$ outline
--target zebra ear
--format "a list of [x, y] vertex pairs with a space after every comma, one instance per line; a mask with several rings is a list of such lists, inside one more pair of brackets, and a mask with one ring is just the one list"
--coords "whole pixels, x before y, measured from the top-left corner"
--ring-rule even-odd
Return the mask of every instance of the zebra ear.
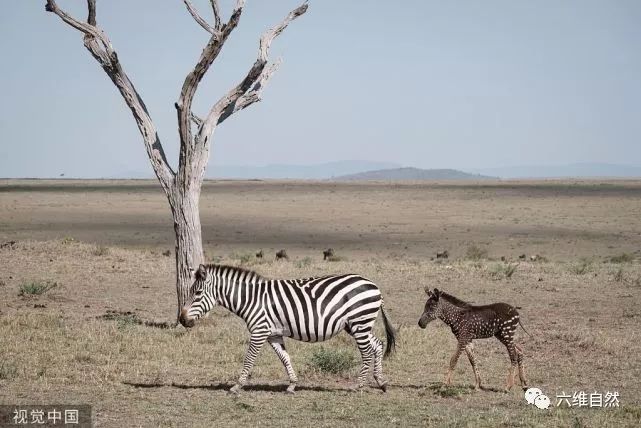
[[429, 296], [431, 297], [432, 296], [432, 292], [430, 291], [429, 287], [426, 286], [424, 289], [425, 293]]
[[195, 277], [198, 279], [205, 279], [207, 275], [206, 269], [205, 265], [201, 264], [200, 264], [198, 269], [196, 272]]
[[433, 294], [438, 301], [439, 296], [441, 295], [441, 291], [436, 288], [435, 288], [433, 292]]

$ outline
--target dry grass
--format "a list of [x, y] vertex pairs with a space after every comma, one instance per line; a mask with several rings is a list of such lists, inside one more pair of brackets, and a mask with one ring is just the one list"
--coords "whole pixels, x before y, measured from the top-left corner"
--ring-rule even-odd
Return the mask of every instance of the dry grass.
[[[144, 321], [158, 319], [171, 320], [173, 312], [172, 260], [148, 252], [112, 248], [108, 254], [87, 264], [81, 257], [94, 249], [91, 245], [25, 242], [1, 254], [8, 261], [10, 281], [0, 294], [10, 306], [1, 310], [0, 335], [10, 346], [0, 347], [0, 390], [5, 403], [22, 396], [34, 401], [91, 402], [101, 425], [179, 426], [187, 416], [197, 426], [208, 425], [214, 417], [218, 425], [263, 423], [275, 426], [290, 418], [309, 424], [324, 426], [373, 424], [491, 426], [502, 424], [568, 426], [578, 417], [587, 426], [630, 426], [638, 414], [640, 388], [627, 373], [640, 370], [639, 360], [624, 357], [641, 352], [638, 342], [628, 342], [628, 335], [641, 325], [637, 304], [641, 291], [615, 281], [607, 294], [601, 291], [599, 277], [569, 275], [562, 263], [522, 263], [518, 275], [503, 283], [479, 276], [473, 262], [458, 262], [445, 266], [429, 262], [382, 260], [336, 262], [336, 271], [361, 272], [381, 285], [394, 325], [400, 328], [398, 352], [383, 364], [391, 385], [386, 395], [374, 389], [359, 393], [347, 391], [356, 379], [359, 355], [352, 338], [344, 334], [324, 344], [286, 343], [302, 385], [294, 398], [283, 394], [287, 376], [271, 348], [264, 347], [247, 390], [237, 400], [225, 394], [239, 373], [248, 337], [241, 321], [220, 308], [190, 332], [180, 328], [159, 329], [143, 325]], [[456, 343], [448, 329], [434, 321], [425, 331], [415, 326], [424, 300], [423, 284], [436, 284], [455, 295], [480, 304], [498, 300], [520, 305], [523, 321], [535, 338], [520, 335], [531, 383], [552, 394], [570, 390], [619, 390], [625, 408], [614, 410], [557, 409], [539, 413], [526, 407], [520, 393], [473, 392], [470, 365], [461, 357], [452, 387], [442, 386], [444, 371]], [[502, 387], [509, 360], [499, 341], [482, 341], [477, 344], [477, 356], [486, 385], [497, 390]], [[41, 274], [64, 284], [38, 297], [46, 309], [23, 305], [14, 288], [30, 274], [29, 264], [42, 264]], [[254, 267], [270, 277], [296, 277], [327, 273], [327, 264], [321, 260], [313, 260], [300, 267], [296, 261], [264, 262]], [[612, 265], [593, 266], [597, 274], [606, 276]], [[641, 274], [638, 264], [629, 264], [630, 274]], [[535, 281], [539, 277], [553, 278], [554, 285]], [[58, 254], [56, 262], [48, 262], [51, 253]], [[615, 297], [620, 294], [632, 296], [622, 300]], [[384, 337], [381, 326], [377, 325], [379, 337]], [[226, 263], [241, 263], [231, 257]]]
[[[359, 356], [353, 339], [344, 334], [320, 345], [287, 340], [287, 347], [301, 384], [295, 397], [283, 394], [288, 378], [270, 346], [264, 346], [246, 391], [237, 399], [225, 394], [240, 372], [248, 338], [244, 323], [219, 307], [194, 329], [166, 328], [175, 318], [174, 258], [162, 255], [171, 245], [171, 224], [162, 194], [154, 186], [152, 190], [84, 191], [81, 205], [75, 199], [81, 190], [31, 193], [16, 189], [0, 193], [0, 223], [5, 227], [0, 241], [17, 240], [18, 244], [0, 250], [0, 403], [92, 403], [97, 426], [285, 426], [441, 426], [460, 427], [499, 426], [637, 426], [640, 416], [641, 341], [636, 340], [641, 326], [641, 266], [637, 260], [609, 259], [614, 254], [633, 254], [640, 244], [639, 200], [635, 184], [602, 188], [552, 185], [490, 187], [498, 196], [489, 198], [484, 186], [374, 186], [322, 184], [207, 184], [201, 203], [208, 260], [247, 266], [269, 277], [304, 277], [337, 272], [357, 272], [379, 284], [394, 326], [399, 329], [397, 353], [383, 363], [391, 387], [385, 394], [374, 388], [356, 394], [348, 390], [356, 380]], [[530, 383], [553, 395], [565, 391], [620, 391], [621, 409], [555, 409], [545, 412], [526, 406], [520, 392], [500, 393], [509, 363], [504, 347], [496, 340], [477, 341], [476, 356], [487, 391], [474, 392], [470, 365], [462, 355], [451, 388], [442, 384], [447, 364], [456, 344], [450, 329], [435, 321], [422, 331], [416, 324], [425, 301], [424, 286], [437, 287], [476, 304], [502, 301], [522, 307], [518, 312], [532, 339], [518, 329], [517, 338], [524, 350]], [[547, 259], [521, 262], [507, 281], [507, 263], [488, 262], [486, 253], [463, 260], [469, 242], [477, 242], [478, 248], [513, 261], [521, 254], [545, 254]], [[21, 284], [58, 282], [59, 286], [40, 294], [19, 295]], [[361, 212], [333, 214], [329, 209], [346, 200], [358, 201]], [[447, 247], [456, 256], [442, 264], [428, 261], [430, 254]], [[343, 257], [329, 264], [322, 260], [320, 248], [335, 247]], [[272, 254], [285, 247], [292, 260], [275, 263]], [[55, 224], [49, 229], [24, 224], [27, 213], [33, 213], [33, 224]], [[357, 365], [339, 369], [350, 354]], [[258, 248], [265, 248], [264, 261], [253, 256]], [[94, 254], [99, 246], [109, 247], [102, 255]], [[376, 334], [385, 337], [379, 320]], [[266, 213], [258, 220], [247, 213]], [[126, 223], [126, 230], [109, 228]]]

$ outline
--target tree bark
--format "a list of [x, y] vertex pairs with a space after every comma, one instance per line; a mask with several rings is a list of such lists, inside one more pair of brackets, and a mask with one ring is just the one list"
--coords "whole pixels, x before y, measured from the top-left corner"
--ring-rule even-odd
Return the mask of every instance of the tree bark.
[[177, 189], [169, 199], [174, 223], [175, 239], [177, 304], [178, 314], [185, 303], [192, 282], [191, 269], [197, 268], [204, 260], [201, 227], [199, 211], [199, 205], [200, 185], [195, 188]]
[[[178, 307], [178, 315], [187, 298], [192, 281], [191, 271], [204, 261], [199, 206], [199, 197], [211, 146], [211, 138], [216, 127], [231, 115], [262, 99], [262, 90], [277, 67], [279, 62], [268, 64], [268, 53], [271, 42], [295, 19], [305, 13], [308, 7], [306, 3], [291, 11], [281, 23], [269, 30], [261, 37], [258, 58], [240, 84], [233, 88], [216, 102], [203, 120], [192, 111], [192, 103], [200, 82], [218, 56], [230, 34], [238, 26], [246, 0], [238, 0], [228, 21], [222, 22], [218, 0], [210, 0], [214, 16], [214, 25], [207, 23], [189, 0], [182, 0], [192, 18], [211, 35], [192, 71], [185, 78], [178, 100], [175, 105], [177, 111], [180, 151], [177, 173], [172, 169], [167, 160], [151, 117], [142, 99], [124, 70], [108, 37], [96, 23], [96, 0], [87, 0], [88, 13], [87, 22], [80, 21], [59, 8], [55, 0], [47, 0], [45, 9], [60, 17], [62, 21], [83, 34], [84, 45], [98, 62], [115, 85], [133, 114], [139, 129], [153, 169], [168, 199], [174, 221], [176, 264], [176, 284]], [[195, 136], [192, 130], [192, 122], [196, 127]]]

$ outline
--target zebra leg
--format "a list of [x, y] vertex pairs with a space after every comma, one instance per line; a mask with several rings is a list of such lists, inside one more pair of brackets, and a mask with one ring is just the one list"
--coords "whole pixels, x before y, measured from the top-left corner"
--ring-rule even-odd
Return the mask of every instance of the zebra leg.
[[456, 350], [454, 354], [451, 358], [449, 368], [446, 377], [446, 385], [450, 385], [453, 373], [454, 370], [457, 364], [459, 358], [463, 350], [465, 349], [466, 343], [459, 342], [459, 343]]
[[269, 336], [268, 341], [284, 366], [286, 371], [289, 378], [289, 384], [286, 392], [292, 394], [293, 394], [298, 380], [294, 370], [291, 364], [290, 358], [288, 353], [285, 348], [283, 336]]
[[373, 358], [374, 354], [371, 343], [371, 330], [355, 332], [354, 331], [353, 336], [357, 342], [357, 346], [361, 354], [362, 360], [362, 365], [358, 377], [358, 389], [360, 389], [364, 386]]
[[525, 374], [525, 370], [523, 364], [523, 353], [522, 349], [518, 346], [515, 346], [515, 347], [517, 354], [517, 362], [518, 364], [519, 378], [522, 386], [525, 390], [527, 387], [527, 382]]
[[243, 368], [240, 376], [236, 384], [230, 389], [230, 393], [238, 394], [245, 384], [261, 349], [267, 339], [267, 334], [260, 334], [252, 333], [250, 337], [250, 343], [244, 358]]
[[376, 336], [372, 335], [370, 341], [371, 346], [374, 354], [374, 378], [381, 389], [386, 393], [387, 387], [387, 383], [384, 379], [382, 371], [383, 344]]
[[473, 344], [471, 341], [465, 348], [465, 350], [471, 365], [472, 366], [475, 378], [475, 389], [477, 390], [481, 388], [481, 378], [478, 370], [476, 365], [475, 356], [473, 350]]

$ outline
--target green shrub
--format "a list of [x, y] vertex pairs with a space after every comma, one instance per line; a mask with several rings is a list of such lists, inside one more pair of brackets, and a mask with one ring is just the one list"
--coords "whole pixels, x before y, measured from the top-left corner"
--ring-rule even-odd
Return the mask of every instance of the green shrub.
[[315, 369], [322, 372], [336, 374], [342, 374], [356, 365], [356, 360], [353, 354], [348, 351], [321, 347], [313, 353], [310, 365]]
[[468, 247], [465, 254], [465, 258], [469, 260], [474, 260], [476, 261], [487, 258], [488, 253], [486, 249], [481, 248], [478, 246], [474, 244], [473, 244], [469, 246]]
[[622, 253], [622, 254], [615, 256], [610, 257], [609, 260], [612, 263], [618, 263], [616, 264], [624, 263], [628, 263], [633, 261], [634, 260], [634, 256], [628, 253]]
[[39, 282], [35, 281], [33, 282], [24, 283], [20, 285], [19, 294], [20, 296], [29, 295], [41, 295], [50, 290], [58, 286], [58, 283], [49, 281], [43, 282]]
[[93, 255], [96, 256], [103, 256], [108, 254], [109, 252], [109, 248], [104, 246], [97, 246], [92, 252]]
[[585, 258], [584, 258], [579, 261], [580, 262], [575, 263], [570, 266], [570, 271], [573, 273], [578, 275], [582, 275], [590, 271], [593, 262]]
[[9, 380], [15, 378], [17, 374], [17, 369], [16, 365], [10, 362], [6, 361], [0, 361], [0, 379], [5, 380]]
[[502, 278], [508, 279], [512, 277], [517, 268], [518, 264], [504, 263], [497, 263], [492, 265], [489, 270], [492, 277], [496, 279], [504, 279]]
[[312, 259], [309, 257], [304, 257], [303, 259], [299, 260], [295, 263], [298, 268], [302, 268], [310, 266], [312, 263]]

